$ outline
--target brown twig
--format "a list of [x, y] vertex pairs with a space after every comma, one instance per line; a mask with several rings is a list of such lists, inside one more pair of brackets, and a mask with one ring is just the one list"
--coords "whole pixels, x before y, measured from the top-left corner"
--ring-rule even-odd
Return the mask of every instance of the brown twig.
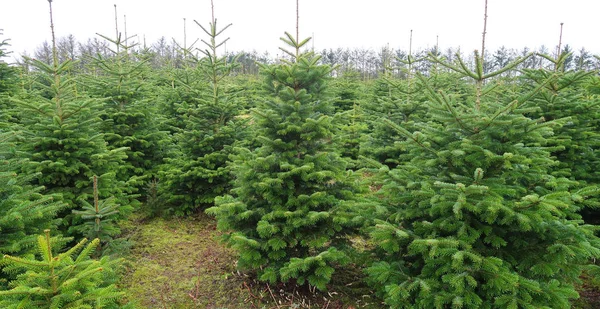
[[198, 299], [198, 296], [200, 292], [199, 289], [200, 289], [199, 280], [201, 273], [201, 263], [199, 260], [197, 263], [197, 274], [198, 280], [196, 281], [194, 285], [194, 288], [193, 295], [192, 292], [187, 293], [189, 294], [187, 295], [195, 301], [199, 300]]
[[296, 286], [294, 286], [294, 290], [293, 288], [291, 299], [290, 302], [290, 306], [294, 305], [293, 304], [294, 299], [294, 295], [296, 292]]
[[[487, 22], [488, 14], [487, 16], [488, 6], [488, 2], [489, 1], [485, 0], [484, 17], [484, 23], [482, 35], [481, 58], [481, 66], [483, 67], [485, 64], [485, 41], [487, 30]], [[482, 88], [483, 80], [482, 76], [479, 76], [479, 80], [478, 78], [476, 85], [476, 110], [478, 111], [480, 110], [481, 100]], [[482, 71], [485, 72], [483, 69], [482, 67]]]
[[253, 294], [250, 288], [246, 282], [244, 280], [243, 284], [244, 286], [248, 291], [249, 295], [255, 299], [259, 299], [260, 301], [260, 297], [257, 296]]
[[266, 287], [267, 285], [267, 290], [268, 290], [275, 304], [277, 309], [281, 308], [280, 307], [276, 299], [273, 294], [271, 288], [270, 290], [270, 286], [267, 282]]

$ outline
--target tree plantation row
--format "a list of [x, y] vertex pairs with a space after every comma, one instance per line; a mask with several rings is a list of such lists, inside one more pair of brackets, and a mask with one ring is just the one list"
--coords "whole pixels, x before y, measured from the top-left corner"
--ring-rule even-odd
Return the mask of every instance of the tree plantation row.
[[600, 81], [597, 57], [561, 49], [556, 55], [540, 52], [500, 56], [502, 49], [486, 59], [483, 49], [465, 57], [458, 53], [445, 55], [435, 50], [414, 55], [383, 51], [379, 60], [351, 61], [332, 52], [317, 54], [307, 48], [309, 40], [285, 32], [281, 58], [257, 63], [247, 54], [221, 54], [223, 27], [214, 20], [202, 27], [206, 35], [204, 46], [193, 50], [177, 49], [177, 57], [128, 45], [120, 38], [107, 38], [105, 50], [76, 57], [62, 55], [54, 42], [42, 57], [24, 58], [21, 66], [10, 66], [0, 61], [0, 262], [0, 308], [135, 308], [119, 283], [131, 244], [120, 231], [133, 214], [149, 217], [186, 217], [205, 212], [214, 218], [226, 244], [238, 253], [237, 267], [249, 276], [269, 284], [287, 283], [327, 292], [336, 273], [348, 268], [358, 269], [355, 281], [367, 285], [378, 300], [378, 307], [401, 308], [571, 308], [577, 297], [582, 272], [594, 279], [599, 273], [594, 261], [600, 257], [600, 240], [596, 234], [599, 213]]

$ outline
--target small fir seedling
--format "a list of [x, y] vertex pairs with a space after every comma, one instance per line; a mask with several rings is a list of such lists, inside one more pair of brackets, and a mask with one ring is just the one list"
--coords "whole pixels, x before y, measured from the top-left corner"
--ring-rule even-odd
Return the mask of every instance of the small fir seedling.
[[37, 249], [39, 258], [24, 258], [4, 255], [5, 262], [13, 269], [22, 269], [23, 273], [18, 275], [16, 280], [9, 282], [10, 289], [0, 291], [0, 307], [10, 309], [24, 308], [31, 309], [78, 308], [102, 308], [109, 309], [124, 308], [119, 302], [126, 295], [117, 289], [114, 283], [115, 279], [115, 270], [121, 262], [120, 260], [111, 260], [106, 257], [96, 260], [89, 257], [101, 241], [96, 239], [86, 245], [88, 239], [84, 239], [63, 253], [55, 254], [59, 249], [47, 229], [43, 234], [38, 237]]
[[[120, 205], [116, 202], [114, 197], [107, 198], [100, 201], [98, 194], [98, 181], [97, 176], [93, 175], [93, 205], [83, 200], [83, 210], [73, 210], [73, 213], [79, 217], [85, 223], [70, 227], [86, 237], [91, 238], [99, 238], [103, 244], [112, 239], [112, 237], [120, 233], [120, 231], [113, 219], [119, 212]], [[101, 249], [99, 245], [97, 249]]]

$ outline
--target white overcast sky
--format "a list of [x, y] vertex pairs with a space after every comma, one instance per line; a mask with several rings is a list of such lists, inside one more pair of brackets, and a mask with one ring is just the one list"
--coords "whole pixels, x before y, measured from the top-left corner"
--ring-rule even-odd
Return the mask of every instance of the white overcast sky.
[[[465, 53], [480, 48], [483, 25], [484, 0], [300, 0], [300, 37], [314, 36], [314, 49], [345, 47], [380, 48], [388, 44], [395, 49], [408, 49], [410, 31], [413, 30], [413, 49], [435, 46], [437, 36], [441, 49], [460, 47]], [[73, 34], [78, 41], [84, 41], [98, 33], [113, 37], [115, 32], [114, 5], [117, 5], [119, 29], [123, 33], [125, 16], [128, 36], [137, 34], [139, 42], [145, 37], [149, 46], [162, 36], [183, 43], [183, 18], [187, 20], [188, 45], [203, 34], [193, 19], [206, 26], [210, 20], [210, 0], [169, 0], [165, 1], [145, 0], [53, 0], [54, 22], [57, 37]], [[600, 0], [488, 0], [488, 17], [486, 49], [494, 49], [503, 46], [520, 49], [524, 47], [536, 48], [542, 45], [552, 49], [559, 43], [560, 22], [564, 23], [563, 42], [577, 50], [583, 47], [596, 54], [600, 53], [600, 39], [598, 35], [600, 28]], [[233, 24], [222, 36], [231, 38], [226, 47], [229, 51], [250, 50], [276, 52], [284, 31], [295, 33], [295, 0], [214, 0], [215, 14], [220, 25]], [[45, 40], [50, 41], [48, 0], [0, 0], [0, 29], [4, 29], [0, 39], [10, 39], [14, 57], [25, 51], [31, 52]]]

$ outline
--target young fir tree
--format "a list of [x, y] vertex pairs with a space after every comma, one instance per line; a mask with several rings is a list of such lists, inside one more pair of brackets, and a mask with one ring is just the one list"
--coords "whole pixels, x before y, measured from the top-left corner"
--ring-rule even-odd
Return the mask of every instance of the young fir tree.
[[226, 30], [231, 24], [219, 30], [214, 15], [208, 29], [196, 22], [209, 37], [209, 42], [202, 40], [208, 48], [201, 51], [204, 57], [196, 60], [196, 69], [209, 86], [201, 88], [195, 101], [185, 106], [184, 129], [174, 136], [179, 148], [166, 161], [161, 172], [161, 191], [164, 197], [168, 195], [167, 202], [172, 205], [176, 214], [180, 215], [189, 213], [214, 205], [214, 197], [227, 193], [231, 186], [231, 172], [228, 166], [229, 156], [232, 152], [234, 143], [244, 138], [245, 128], [243, 119], [237, 118], [243, 108], [238, 94], [226, 86], [226, 79], [236, 64], [235, 60], [229, 63], [226, 56], [217, 56], [217, 49], [227, 41], [218, 42], [218, 36]]
[[[4, 132], [0, 129], [0, 254], [11, 254], [17, 256], [23, 256], [30, 253], [35, 243], [36, 236], [45, 229], [55, 227], [57, 223], [55, 219], [56, 214], [66, 206], [55, 201], [53, 196], [40, 194], [43, 188], [30, 185], [31, 180], [36, 174], [28, 175], [21, 174], [20, 171], [27, 161], [19, 157], [14, 147], [14, 137], [19, 135], [18, 131]], [[4, 285], [9, 277], [4, 274], [0, 274], [0, 286]]]
[[332, 94], [335, 98], [332, 103], [335, 110], [335, 122], [338, 127], [336, 134], [334, 134], [335, 144], [339, 146], [339, 152], [343, 158], [348, 160], [348, 168], [353, 168], [357, 166], [359, 157], [361, 140], [367, 130], [367, 126], [363, 109], [365, 87], [359, 80], [359, 73], [352, 71], [346, 71], [342, 76], [333, 80], [331, 84]]
[[432, 88], [424, 77], [420, 79], [430, 98], [428, 104], [431, 121], [417, 124], [418, 130], [412, 132], [390, 121], [385, 121], [404, 137], [403, 146], [407, 151], [405, 162], [389, 172], [389, 179], [383, 190], [389, 214], [371, 229], [373, 240], [380, 248], [379, 259], [368, 271], [371, 282], [391, 308], [570, 308], [570, 300], [578, 297], [574, 287], [583, 268], [600, 255], [600, 241], [594, 234], [594, 228], [583, 225], [577, 212], [585, 200], [599, 191], [594, 188], [572, 189], [573, 181], [552, 175], [557, 162], [551, 155], [553, 128], [560, 127], [560, 123], [525, 117], [535, 109], [526, 104], [545, 84], [506, 102], [487, 99], [486, 90], [494, 84], [483, 85], [483, 81], [513, 68], [524, 59], [519, 59], [501, 70], [483, 74], [482, 57], [476, 53], [476, 70], [471, 72], [459, 57], [455, 64], [432, 59], [442, 65], [475, 79], [477, 88], [475, 97], [467, 98], [445, 94], [442, 90]]
[[[120, 233], [120, 229], [116, 225], [113, 219], [119, 212], [120, 205], [116, 203], [114, 197], [110, 197], [101, 201], [99, 200], [97, 176], [93, 176], [93, 205], [86, 201], [84, 201], [83, 210], [73, 210], [73, 213], [81, 218], [83, 222], [82, 224], [70, 227], [79, 232], [87, 238], [98, 239], [103, 243], [105, 243], [112, 239], [112, 237]], [[98, 251], [100, 251], [101, 247], [99, 244]]]
[[29, 58], [28, 62], [39, 71], [36, 83], [44, 95], [32, 95], [24, 99], [10, 98], [19, 109], [25, 137], [19, 146], [21, 150], [29, 154], [31, 163], [23, 168], [23, 173], [39, 175], [34, 179], [33, 184], [45, 187], [45, 192], [51, 194], [60, 194], [68, 209], [60, 213], [59, 217], [63, 218], [65, 226], [71, 225], [74, 218], [70, 210], [78, 207], [80, 200], [87, 200], [92, 194], [92, 177], [99, 174], [100, 195], [103, 199], [114, 195], [121, 205], [120, 211], [123, 216], [131, 210], [131, 187], [115, 177], [126, 156], [124, 148], [108, 150], [103, 135], [100, 131], [101, 120], [99, 116], [101, 101], [87, 97], [80, 92], [77, 84], [69, 73], [73, 63], [72, 59], [58, 64], [57, 50], [53, 47], [53, 65], [48, 65], [38, 60]]
[[146, 61], [139, 59], [130, 50], [136, 45], [126, 45], [120, 36], [114, 39], [101, 36], [113, 44], [114, 48], [110, 57], [105, 57], [99, 54], [92, 59], [91, 65], [96, 69], [84, 78], [84, 89], [93, 97], [105, 99], [101, 108], [100, 116], [103, 122], [100, 128], [108, 145], [109, 150], [124, 148], [127, 157], [117, 172], [117, 179], [129, 183], [139, 189], [145, 186], [145, 181], [157, 176], [158, 167], [162, 162], [166, 146], [170, 141], [166, 133], [159, 130], [163, 118], [157, 111], [157, 92], [153, 92], [149, 81], [150, 75], [150, 70]]
[[271, 98], [254, 110], [256, 130], [261, 147], [255, 151], [244, 150], [235, 162], [234, 173], [236, 177], [231, 195], [216, 198], [216, 206], [208, 209], [207, 213], [217, 216], [219, 229], [231, 232], [224, 237], [227, 243], [237, 249], [240, 255], [238, 263], [239, 268], [256, 270], [260, 280], [272, 282], [287, 281], [294, 278], [299, 285], [308, 284], [324, 290], [333, 275], [335, 267], [343, 264], [349, 260], [342, 250], [351, 229], [352, 218], [343, 201], [351, 198], [353, 190], [350, 174], [345, 173], [345, 162], [332, 148], [331, 142], [333, 126], [331, 122], [332, 107], [327, 90], [327, 81], [332, 68], [325, 65], [318, 65], [319, 57], [311, 53], [300, 53], [300, 49], [310, 40], [298, 41], [286, 32], [286, 37], [281, 39], [295, 51], [286, 51], [294, 60], [262, 67], [266, 90], [271, 93]]
[[[3, 40], [0, 44], [0, 255], [9, 254], [20, 256], [31, 253], [31, 249], [35, 242], [35, 236], [47, 228], [55, 227], [57, 223], [54, 217], [65, 205], [55, 201], [53, 196], [41, 194], [43, 187], [36, 187], [31, 185], [31, 181], [37, 174], [24, 174], [20, 172], [28, 163], [24, 154], [17, 151], [15, 145], [22, 133], [18, 129], [8, 110], [8, 97], [17, 90], [17, 71], [3, 62], [2, 58], [6, 55], [4, 48], [8, 43]], [[13, 277], [0, 272], [0, 289]]]
[[192, 61], [186, 61], [182, 68], [167, 68], [164, 74], [157, 76], [163, 79], [155, 81], [156, 86], [161, 88], [159, 98], [158, 109], [166, 118], [161, 127], [172, 135], [181, 132], [186, 128], [186, 115], [198, 105], [198, 98], [201, 98], [202, 89], [208, 88], [205, 81], [200, 74], [201, 73], [196, 67]]
[[[17, 69], [8, 65], [3, 59], [9, 54], [6, 51], [6, 47], [9, 46], [8, 39], [0, 40], [0, 129], [4, 128], [12, 118], [8, 112], [9, 108], [8, 96], [12, 95], [18, 90], [18, 73]], [[0, 30], [0, 35], [2, 35], [1, 28]]]
[[[555, 169], [554, 175], [567, 177], [580, 182], [581, 187], [587, 184], [600, 184], [600, 170], [596, 167], [600, 166], [600, 133], [598, 129], [600, 122], [600, 107], [598, 99], [590, 95], [584, 90], [584, 86], [593, 78], [594, 72], [565, 70], [564, 67], [568, 54], [564, 53], [555, 59], [545, 55], [540, 55], [553, 64], [554, 69], [525, 69], [522, 78], [526, 86], [533, 87], [543, 84], [543, 88], [532, 98], [531, 104], [539, 108], [528, 115], [533, 118], [542, 118], [547, 121], [554, 120], [560, 120], [566, 123], [556, 130], [553, 138], [554, 144], [562, 146], [552, 153], [560, 163]], [[600, 213], [593, 209], [583, 209], [582, 213], [587, 221], [597, 223], [600, 219]], [[594, 208], [600, 207], [600, 203], [596, 199], [588, 201], [588, 205]], [[552, 76], [555, 77], [549, 82], [545, 82]]]
[[[0, 95], [5, 94], [9, 94], [14, 91], [17, 87], [18, 81], [18, 77], [17, 70], [13, 67], [9, 66], [4, 60], [5, 57], [8, 56], [8, 52], [6, 52], [6, 47], [9, 46], [8, 39], [0, 40]], [[1, 28], [0, 30], [0, 35], [2, 35]]]
[[40, 173], [34, 183], [47, 187], [45, 192], [61, 194], [69, 208], [75, 208], [80, 200], [86, 200], [92, 193], [92, 177], [98, 174], [103, 185], [102, 197], [117, 196], [124, 205], [129, 205], [131, 188], [125, 183], [117, 181], [115, 175], [126, 156], [123, 149], [108, 150], [100, 128], [101, 120], [98, 116], [100, 107], [98, 100], [88, 98], [76, 93], [72, 80], [64, 80], [62, 75], [69, 66], [67, 62], [58, 67], [51, 67], [32, 59], [32, 65], [49, 74], [44, 76], [50, 84], [49, 91], [56, 91], [51, 99], [36, 96], [35, 101], [12, 100], [25, 112], [20, 115], [27, 138], [20, 145], [22, 150], [31, 154], [31, 161], [36, 164], [29, 165], [23, 171], [27, 173]]
[[390, 167], [394, 167], [400, 163], [400, 155], [404, 152], [396, 142], [400, 139], [398, 134], [380, 119], [387, 119], [398, 124], [402, 123], [406, 127], [412, 127], [415, 122], [425, 117], [426, 110], [418, 86], [414, 81], [413, 64], [423, 59], [415, 59], [409, 54], [407, 60], [397, 59], [407, 66], [399, 68], [407, 78], [402, 80], [394, 77], [391, 72], [390, 64], [386, 64], [387, 72], [379, 79], [374, 82], [372, 98], [365, 105], [365, 120], [369, 127], [370, 134], [364, 136], [361, 146], [361, 154], [368, 158], [373, 159]]
[[44, 235], [38, 237], [37, 248], [39, 259], [17, 257], [4, 255], [5, 261], [11, 270], [22, 268], [24, 272], [11, 282], [9, 290], [0, 290], [0, 307], [8, 309], [26, 308], [31, 309], [78, 308], [96, 308], [113, 309], [129, 307], [119, 303], [125, 296], [123, 292], [118, 291], [114, 283], [116, 276], [115, 270], [120, 262], [119, 260], [109, 260], [107, 256], [99, 260], [90, 259], [89, 256], [99, 244], [99, 240], [95, 239], [86, 246], [86, 238], [63, 253], [56, 253], [58, 249], [54, 240], [49, 234], [49, 230], [46, 230]]

